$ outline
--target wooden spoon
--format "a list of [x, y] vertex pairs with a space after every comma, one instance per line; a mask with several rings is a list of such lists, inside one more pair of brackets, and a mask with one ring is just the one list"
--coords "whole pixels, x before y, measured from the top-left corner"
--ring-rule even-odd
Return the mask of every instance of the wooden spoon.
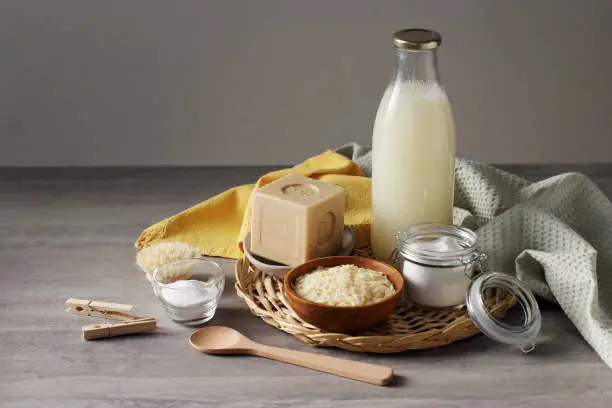
[[254, 342], [234, 329], [221, 326], [210, 326], [194, 332], [190, 338], [190, 344], [199, 351], [210, 354], [246, 354], [258, 356], [292, 364], [352, 379], [377, 385], [387, 385], [394, 375], [391, 367], [376, 365], [292, 350], [269, 346]]

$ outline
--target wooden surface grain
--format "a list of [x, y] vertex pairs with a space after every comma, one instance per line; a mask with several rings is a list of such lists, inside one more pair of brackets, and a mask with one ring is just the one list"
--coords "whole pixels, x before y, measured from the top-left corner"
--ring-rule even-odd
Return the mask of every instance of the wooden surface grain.
[[[254, 357], [207, 356], [192, 349], [186, 341], [192, 330], [169, 321], [143, 275], [134, 267], [134, 241], [142, 228], [234, 185], [253, 182], [268, 169], [260, 168], [185, 169], [46, 169], [40, 170], [0, 169], [0, 407], [281, 407], [466, 407], [475, 408], [530, 407], [571, 408], [608, 407], [612, 405], [612, 371], [605, 366], [559, 309], [551, 305], [543, 305], [543, 330], [537, 350], [530, 355], [480, 336], [439, 349], [392, 355], [363, 355], [332, 349], [315, 349], [267, 325], [251, 314], [234, 293], [232, 261], [223, 260], [228, 281], [221, 305], [212, 323], [236, 328], [257, 341], [276, 346], [393, 366], [398, 376], [389, 388], [378, 387]], [[68, 297], [91, 298], [138, 305], [134, 313], [158, 317], [160, 329], [153, 334], [86, 342], [81, 339], [80, 327], [99, 320], [65, 313], [64, 302]], [[576, 169], [591, 175], [609, 197], [612, 193], [612, 166], [582, 166]], [[512, 166], [513, 171], [535, 180], [571, 168], [563, 166]]]

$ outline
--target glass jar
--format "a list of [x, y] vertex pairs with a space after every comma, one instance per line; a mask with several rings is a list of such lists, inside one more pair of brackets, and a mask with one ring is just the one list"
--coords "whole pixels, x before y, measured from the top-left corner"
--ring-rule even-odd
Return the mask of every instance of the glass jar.
[[[408, 285], [406, 289], [408, 297], [414, 302], [431, 307], [447, 307], [459, 305], [465, 303], [466, 292], [473, 274], [475, 264], [484, 258], [478, 247], [476, 234], [469, 230], [463, 228], [438, 224], [421, 224], [409, 228], [404, 231], [397, 233], [397, 249], [402, 258], [402, 273]], [[454, 243], [456, 248], [449, 248]]]
[[[455, 307], [465, 304], [468, 313], [476, 325], [485, 335], [499, 342], [518, 345], [525, 353], [534, 349], [534, 341], [541, 329], [541, 315], [534, 294], [517, 279], [501, 272], [481, 272], [486, 255], [480, 249], [477, 236], [474, 232], [466, 228], [435, 223], [414, 225], [396, 234], [397, 242], [394, 261], [399, 262], [405, 281], [405, 289], [408, 300], [430, 307]], [[486, 297], [492, 288], [513, 295], [523, 314], [516, 324], [497, 319], [487, 308]]]

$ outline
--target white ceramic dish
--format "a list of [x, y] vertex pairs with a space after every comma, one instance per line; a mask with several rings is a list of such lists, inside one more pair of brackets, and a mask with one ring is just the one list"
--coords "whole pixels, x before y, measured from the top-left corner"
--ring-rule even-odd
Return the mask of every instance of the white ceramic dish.
[[[246, 256], [252, 264], [254, 266], [262, 272], [275, 275], [281, 278], [291, 269], [296, 265], [293, 266], [277, 263], [253, 254], [250, 250], [250, 232], [244, 237], [243, 244], [243, 248]], [[345, 225], [344, 228], [342, 246], [341, 250], [332, 256], [349, 256], [355, 245], [355, 235], [351, 228]]]

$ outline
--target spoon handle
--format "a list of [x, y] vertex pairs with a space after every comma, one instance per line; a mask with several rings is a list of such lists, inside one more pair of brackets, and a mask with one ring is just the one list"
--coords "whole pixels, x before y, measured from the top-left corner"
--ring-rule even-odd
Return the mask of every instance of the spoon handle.
[[356, 380], [377, 385], [387, 385], [393, 376], [393, 371], [391, 367], [376, 365], [332, 357], [264, 345], [260, 344], [256, 344], [252, 349], [251, 354], [320, 371]]

